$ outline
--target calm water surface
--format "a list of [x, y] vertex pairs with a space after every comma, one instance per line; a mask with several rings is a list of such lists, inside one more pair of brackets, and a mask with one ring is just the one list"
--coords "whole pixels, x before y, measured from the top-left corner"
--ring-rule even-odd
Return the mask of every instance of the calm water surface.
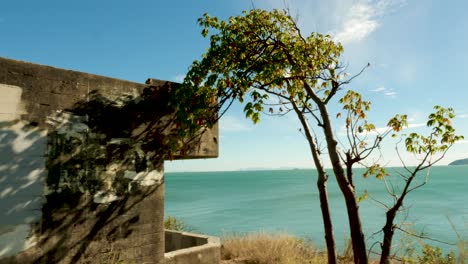
[[[274, 171], [199, 172], [195, 173], [166, 173], [165, 214], [175, 216], [184, 220], [194, 231], [218, 236], [231, 233], [243, 233], [255, 231], [286, 231], [301, 237], [312, 239], [319, 246], [324, 246], [323, 229], [316, 180], [316, 170], [278, 170]], [[426, 185], [411, 193], [406, 201], [406, 210], [401, 213], [399, 221], [410, 224], [413, 229], [439, 240], [456, 243], [457, 237], [450, 223], [452, 222], [461, 236], [468, 242], [468, 166], [442, 166], [432, 168]], [[330, 176], [329, 185], [329, 196], [338, 247], [343, 247], [344, 238], [349, 232], [345, 205], [335, 180]], [[369, 237], [370, 235], [380, 230], [384, 224], [385, 209], [371, 198], [360, 203], [361, 217], [369, 245], [378, 240], [380, 236]], [[363, 170], [355, 170], [356, 185], [360, 194], [367, 189], [371, 197], [383, 202], [391, 202], [383, 182], [375, 179], [362, 179]], [[390, 176], [389, 181], [398, 182], [398, 176]], [[447, 245], [434, 243], [444, 249], [451, 249]], [[421, 173], [419, 183], [424, 179], [425, 175]]]

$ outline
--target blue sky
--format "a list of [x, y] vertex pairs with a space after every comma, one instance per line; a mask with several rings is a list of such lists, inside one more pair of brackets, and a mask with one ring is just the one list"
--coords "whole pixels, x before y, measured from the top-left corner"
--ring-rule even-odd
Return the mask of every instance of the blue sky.
[[[329, 0], [325, 1], [289, 0], [279, 1], [253, 1], [256, 7], [267, 9], [289, 7], [292, 13], [298, 15], [299, 23], [304, 32], [316, 31], [329, 34], [344, 45], [343, 62], [348, 64], [348, 72], [355, 73], [369, 62], [372, 66], [349, 86], [374, 103], [370, 118], [378, 127], [383, 127], [388, 119], [396, 113], [408, 113], [413, 131], [423, 131], [425, 118], [435, 104], [454, 107], [458, 116], [453, 125], [468, 139], [468, 88], [464, 79], [468, 72], [468, 30], [468, 16], [464, 15], [468, 7], [467, 1], [392, 0]], [[0, 56], [139, 82], [143, 82], [150, 77], [167, 80], [180, 81], [192, 61], [199, 58], [208, 45], [207, 40], [202, 38], [196, 20], [205, 12], [221, 18], [227, 18], [253, 6], [251, 1], [223, 1], [215, 0], [193, 1], [131, 1], [109, 0], [53, 1], [16, 0], [3, 2], [0, 9]], [[298, 131], [299, 125], [294, 116], [276, 117], [265, 117], [256, 125], [245, 119], [240, 105], [235, 105], [220, 122], [220, 157], [216, 159], [166, 162], [166, 171], [200, 171], [233, 170], [249, 168], [313, 167], [306, 141]], [[453, 147], [441, 164], [446, 164], [456, 159], [468, 157], [468, 141], [464, 140]], [[378, 162], [388, 165], [397, 166], [401, 165], [392, 147], [393, 142], [388, 142], [382, 152], [386, 160]], [[342, 137], [342, 124], [337, 119], [336, 134]], [[407, 163], [413, 165], [416, 161], [415, 156], [404, 156]]]

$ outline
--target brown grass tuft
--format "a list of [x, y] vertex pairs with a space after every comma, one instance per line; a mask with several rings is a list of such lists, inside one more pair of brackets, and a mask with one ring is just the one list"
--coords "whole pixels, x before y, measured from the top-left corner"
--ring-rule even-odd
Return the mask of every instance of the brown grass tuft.
[[285, 233], [271, 234], [261, 232], [245, 235], [246, 236], [232, 235], [223, 239], [222, 258], [225, 261], [222, 263], [265, 264], [304, 264], [327, 263], [327, 257], [314, 248], [310, 242], [299, 239]]

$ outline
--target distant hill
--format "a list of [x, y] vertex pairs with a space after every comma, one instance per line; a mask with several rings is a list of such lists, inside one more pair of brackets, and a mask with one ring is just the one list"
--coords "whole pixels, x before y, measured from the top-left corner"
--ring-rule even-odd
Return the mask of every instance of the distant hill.
[[464, 159], [462, 159], [456, 160], [448, 164], [449, 165], [468, 165], [468, 158]]

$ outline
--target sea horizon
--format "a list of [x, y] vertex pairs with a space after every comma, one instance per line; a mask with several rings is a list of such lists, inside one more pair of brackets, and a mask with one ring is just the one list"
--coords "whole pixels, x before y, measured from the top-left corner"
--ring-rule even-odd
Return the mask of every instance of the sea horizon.
[[[277, 171], [300, 170], [316, 170], [316, 167], [292, 167], [286, 166], [288, 167], [259, 167], [243, 168], [228, 170], [197, 170], [189, 171], [191, 170], [183, 171], [165, 171], [165, 173], [195, 173], [226, 172], [231, 172], [254, 171]], [[468, 164], [460, 165], [452, 165], [448, 164], [442, 165], [436, 164], [430, 168], [441, 167], [464, 167], [468, 166]], [[404, 166], [382, 166], [389, 169], [394, 168], [404, 168]], [[361, 166], [357, 166], [352, 169], [362, 169], [366, 167]], [[417, 165], [405, 166], [408, 168], [413, 168]], [[332, 170], [332, 167], [325, 167], [326, 170]]]
[[[193, 232], [219, 236], [230, 234], [244, 234], [261, 231], [270, 232], [287, 232], [295, 236], [311, 240], [319, 247], [324, 248], [324, 235], [316, 182], [316, 169], [292, 169], [287, 170], [246, 170], [215, 172], [166, 172], [165, 183], [166, 194], [165, 205], [165, 215], [176, 217], [186, 223]], [[428, 182], [425, 186], [410, 193], [405, 202], [407, 211], [400, 214], [397, 222], [416, 232], [420, 232], [429, 237], [449, 243], [445, 244], [432, 241], [424, 241], [440, 247], [445, 251], [457, 250], [457, 232], [468, 242], [468, 194], [465, 189], [468, 185], [468, 166], [461, 165], [451, 166], [443, 165], [432, 167]], [[374, 242], [379, 240], [381, 234], [372, 236], [384, 226], [385, 212], [374, 199], [385, 202], [390, 201], [382, 181], [371, 177], [365, 179], [361, 176], [363, 169], [356, 169], [355, 184], [358, 196], [368, 189], [370, 198], [360, 203], [360, 212], [364, 230], [368, 240]], [[345, 204], [334, 176], [328, 179], [328, 189], [332, 218], [334, 222], [337, 247], [342, 250], [346, 243], [345, 238], [349, 233]], [[389, 181], [396, 182], [400, 178], [389, 176]], [[425, 178], [423, 173], [418, 181]], [[456, 227], [456, 232], [452, 229], [452, 224]], [[401, 237], [397, 236], [396, 245]], [[391, 167], [397, 169], [402, 167]]]

